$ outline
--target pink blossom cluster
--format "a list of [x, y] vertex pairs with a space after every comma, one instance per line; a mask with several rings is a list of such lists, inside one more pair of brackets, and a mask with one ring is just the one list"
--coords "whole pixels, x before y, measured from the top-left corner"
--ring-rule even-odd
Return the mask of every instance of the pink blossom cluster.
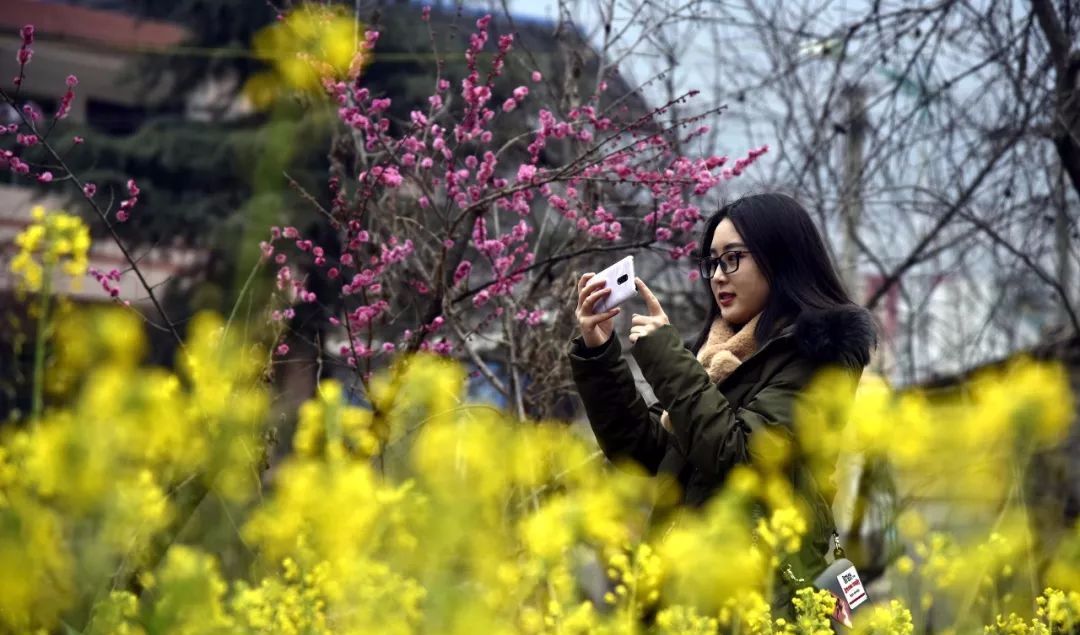
[[[491, 15], [485, 15], [476, 21], [476, 29], [470, 36], [465, 55], [468, 73], [461, 83], [461, 95], [465, 104], [464, 112], [454, 131], [454, 138], [459, 143], [478, 139], [484, 143], [490, 143], [494, 133], [486, 129], [495, 116], [496, 112], [487, 106], [492, 97], [495, 79], [501, 75], [505, 64], [505, 58], [513, 45], [513, 35], [507, 34], [499, 37], [496, 52], [485, 80], [481, 82], [477, 65], [478, 57], [489, 38], [488, 30], [492, 19]], [[525, 93], [515, 92], [515, 97], [519, 94], [523, 100]]]
[[515, 315], [515, 319], [519, 321], [524, 322], [530, 326], [536, 326], [541, 323], [543, 316], [543, 312], [538, 309], [532, 311], [528, 311], [524, 309], [520, 309]]
[[535, 256], [530, 250], [525, 238], [532, 232], [532, 227], [524, 220], [520, 220], [508, 233], [496, 238], [489, 238], [486, 220], [482, 216], [475, 221], [473, 232], [473, 243], [477, 250], [488, 259], [495, 279], [491, 284], [473, 296], [473, 306], [478, 307], [484, 305], [493, 297], [509, 295], [515, 286], [524, 279], [524, 270], [533, 263]]
[[[600, 146], [601, 156], [565, 181], [561, 188], [545, 182], [537, 188], [549, 206], [590, 236], [609, 241], [621, 240], [622, 224], [602, 208], [589, 212], [582, 203], [579, 189], [583, 183], [591, 180], [614, 184], [637, 191], [647, 190], [657, 203], [656, 210], [644, 218], [645, 225], [650, 225], [657, 240], [669, 242], [678, 234], [691, 232], [702, 217], [697, 206], [691, 203], [687, 195], [688, 186], [693, 196], [702, 196], [736, 175], [768, 149], [753, 150], [747, 158], [738, 160], [739, 170], [721, 170], [728, 158], [716, 156], [694, 160], [679, 156], [671, 158], [675, 151], [670, 141], [661, 134], [642, 135], [632, 130], [633, 143], [607, 143]], [[599, 117], [591, 105], [572, 110], [566, 122], [558, 122], [549, 111], [540, 111], [541, 127], [529, 148], [533, 162], [517, 168], [518, 183], [532, 183], [538, 172], [535, 162], [549, 138], [564, 139], [569, 137], [582, 141], [592, 140], [594, 132], [605, 133], [614, 127], [610, 119]], [[680, 245], [671, 251], [673, 257], [682, 258], [693, 250]], [[700, 127], [695, 134], [703, 134], [708, 127]], [[654, 167], [667, 161], [663, 170]], [[511, 200], [507, 207], [519, 205]]]
[[104, 291], [114, 298], [118, 297], [120, 292], [118, 286], [121, 274], [120, 271], [114, 268], [107, 272], [103, 272], [94, 267], [88, 267], [88, 274], [92, 277], [100, 284]]
[[276, 275], [276, 285], [279, 290], [284, 290], [290, 287], [293, 278], [291, 267], [285, 266], [279, 268]]
[[20, 65], [19, 75], [15, 77], [13, 81], [16, 87], [20, 86], [23, 80], [25, 68], [33, 56], [32, 46], [34, 41], [35, 30], [33, 24], [29, 24], [24, 26], [20, 29], [21, 43], [20, 47], [16, 54], [16, 60]]
[[0, 150], [0, 170], [8, 169], [17, 174], [24, 175], [30, 173], [30, 166], [25, 162], [11, 150]]
[[42, 114], [40, 110], [35, 108], [32, 104], [28, 103], [23, 105], [22, 110], [24, 114], [31, 122], [39, 122], [42, 118]]
[[292, 267], [286, 265], [279, 268], [276, 274], [276, 287], [280, 290], [287, 290], [291, 292], [293, 296], [301, 302], [308, 303], [313, 303], [317, 301], [317, 295], [304, 287], [304, 279], [298, 279], [294, 278]]
[[588, 228], [589, 235], [611, 241], [619, 240], [621, 229], [621, 223], [617, 221], [613, 215], [606, 211], [603, 206], [598, 206], [593, 214], [596, 222]]
[[271, 320], [277, 322], [285, 320], [290, 320], [295, 317], [295, 310], [291, 307], [281, 310], [275, 310], [271, 311]]
[[139, 188], [133, 179], [129, 179], [126, 185], [128, 192], [128, 197], [121, 202], [116, 214], [116, 218], [118, 222], [127, 222], [133, 209], [138, 200], [140, 192]]
[[608, 117], [598, 115], [594, 105], [585, 105], [570, 110], [566, 121], [560, 121], [548, 110], [542, 108], [539, 112], [540, 129], [528, 147], [532, 163], [535, 164], [539, 159], [540, 152], [546, 147], [549, 138], [560, 139], [574, 139], [586, 143], [594, 141], [595, 131], [604, 132], [612, 130], [616, 124]]
[[[22, 161], [20, 157], [16, 155], [14, 151], [8, 150], [0, 150], [0, 170], [8, 169], [17, 174], [28, 174], [30, 171], [30, 165]], [[0, 134], [16, 134], [16, 144], [21, 147], [27, 147], [36, 144], [38, 141], [37, 135], [19, 133], [19, 128], [18, 124], [13, 123], [5, 126], [0, 126]]]
[[468, 260], [462, 260], [456, 268], [453, 277], [453, 286], [458, 286], [469, 277], [472, 269], [472, 262]]
[[72, 102], [74, 98], [74, 88], [78, 83], [78, 78], [74, 75], [69, 75], [66, 79], [66, 91], [62, 98], [55, 115], [57, 120], [66, 118], [70, 111]]
[[[355, 220], [349, 224], [348, 252], [341, 254], [333, 263], [326, 249], [303, 237], [296, 227], [272, 227], [270, 240], [260, 242], [260, 248], [264, 258], [274, 257], [276, 263], [282, 265], [276, 273], [276, 285], [279, 290], [287, 291], [300, 302], [313, 303], [318, 301], [316, 294], [305, 287], [305, 281], [295, 276], [293, 267], [286, 265], [287, 254], [276, 249], [274, 243], [280, 240], [290, 240], [298, 252], [312, 254], [311, 263], [331, 280], [345, 277], [338, 291], [341, 298], [352, 296], [379, 296], [383, 290], [383, 280], [388, 270], [409, 258], [415, 249], [411, 239], [401, 240], [391, 235], [383, 242], [375, 242], [366, 230], [359, 229], [359, 225]], [[355, 332], [369, 327], [389, 310], [390, 304], [386, 299], [378, 297], [346, 312], [347, 327]], [[356, 366], [357, 360], [379, 352], [356, 339], [351, 346], [343, 346], [340, 353], [351, 366]], [[289, 314], [278, 311], [272, 313], [272, 319], [278, 320], [284, 317], [292, 317], [291, 308]], [[330, 323], [339, 327], [343, 321], [331, 316]], [[372, 254], [366, 259], [358, 255], [362, 250]], [[394, 348], [387, 350], [382, 352], [393, 352]]]

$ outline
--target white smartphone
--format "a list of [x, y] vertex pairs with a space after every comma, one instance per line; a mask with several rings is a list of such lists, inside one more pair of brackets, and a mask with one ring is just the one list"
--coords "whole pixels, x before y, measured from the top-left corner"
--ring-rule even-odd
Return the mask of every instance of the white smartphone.
[[596, 277], [606, 281], [606, 288], [611, 289], [611, 293], [598, 301], [594, 307], [594, 314], [601, 314], [614, 308], [637, 294], [633, 260], [633, 256], [628, 256], [598, 273]]

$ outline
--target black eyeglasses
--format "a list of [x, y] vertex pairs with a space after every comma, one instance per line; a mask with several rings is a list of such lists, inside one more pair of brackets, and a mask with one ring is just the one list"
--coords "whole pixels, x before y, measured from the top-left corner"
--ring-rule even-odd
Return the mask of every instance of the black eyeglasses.
[[733, 273], [738, 270], [740, 260], [744, 255], [748, 255], [750, 252], [743, 250], [732, 250], [721, 253], [720, 256], [699, 258], [699, 271], [704, 278], [711, 278], [715, 273], [718, 266], [725, 275]]

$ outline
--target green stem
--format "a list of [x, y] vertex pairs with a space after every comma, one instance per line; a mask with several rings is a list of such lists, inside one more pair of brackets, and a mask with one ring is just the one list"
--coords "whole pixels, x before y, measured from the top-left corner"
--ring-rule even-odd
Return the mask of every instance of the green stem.
[[46, 265], [43, 274], [43, 284], [40, 295], [40, 312], [38, 319], [35, 345], [32, 396], [31, 425], [36, 425], [42, 413], [43, 407], [44, 372], [45, 345], [47, 338], [48, 320], [52, 294], [51, 290], [52, 270], [51, 265]]
[[262, 265], [262, 261], [258, 260], [252, 268], [243, 285], [234, 303], [224, 327], [224, 332], [223, 341], [226, 337], [241, 304], [244, 296], [248, 291], [255, 277]]

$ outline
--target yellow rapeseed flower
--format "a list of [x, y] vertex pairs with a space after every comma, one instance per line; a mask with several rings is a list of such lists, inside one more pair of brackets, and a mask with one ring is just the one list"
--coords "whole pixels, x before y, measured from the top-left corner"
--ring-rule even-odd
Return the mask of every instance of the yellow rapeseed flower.
[[88, 263], [88, 253], [91, 242], [88, 228], [79, 217], [60, 211], [46, 212], [42, 206], [35, 206], [32, 211], [33, 222], [15, 237], [15, 241], [18, 251], [12, 260], [10, 267], [22, 291], [37, 292], [45, 286], [45, 278], [58, 270], [72, 278], [72, 287], [77, 288], [81, 283], [81, 277], [85, 274]]
[[914, 631], [911, 612], [900, 602], [896, 600], [891, 600], [888, 605], [869, 606], [867, 610], [857, 612], [854, 617], [855, 625], [854, 631], [859, 635], [911, 635]]
[[30, 497], [17, 491], [8, 494], [7, 505], [0, 507], [0, 573], [0, 632], [29, 632], [37, 625], [54, 623], [60, 614], [73, 603], [73, 559], [63, 533], [64, 519], [60, 514]]
[[145, 631], [138, 623], [138, 598], [133, 594], [127, 591], [111, 591], [108, 596], [95, 606], [89, 624], [84, 632], [87, 635], [144, 635]]
[[757, 530], [758, 535], [773, 551], [780, 558], [798, 552], [801, 546], [801, 540], [807, 529], [807, 523], [802, 514], [795, 507], [785, 507], [774, 510], [767, 522], [763, 518], [759, 522]]
[[349, 11], [339, 6], [307, 3], [297, 5], [280, 20], [260, 30], [253, 38], [254, 55], [270, 64], [270, 70], [254, 74], [245, 85], [245, 93], [256, 107], [265, 108], [284, 91], [296, 91], [309, 94], [321, 93], [325, 81], [354, 81], [364, 66], [369, 62], [371, 54], [365, 45], [363, 28]]
[[717, 632], [719, 625], [718, 618], [706, 615], [700, 615], [694, 607], [676, 605], [665, 608], [657, 614], [656, 621], [658, 632], [664, 635], [710, 635]]

